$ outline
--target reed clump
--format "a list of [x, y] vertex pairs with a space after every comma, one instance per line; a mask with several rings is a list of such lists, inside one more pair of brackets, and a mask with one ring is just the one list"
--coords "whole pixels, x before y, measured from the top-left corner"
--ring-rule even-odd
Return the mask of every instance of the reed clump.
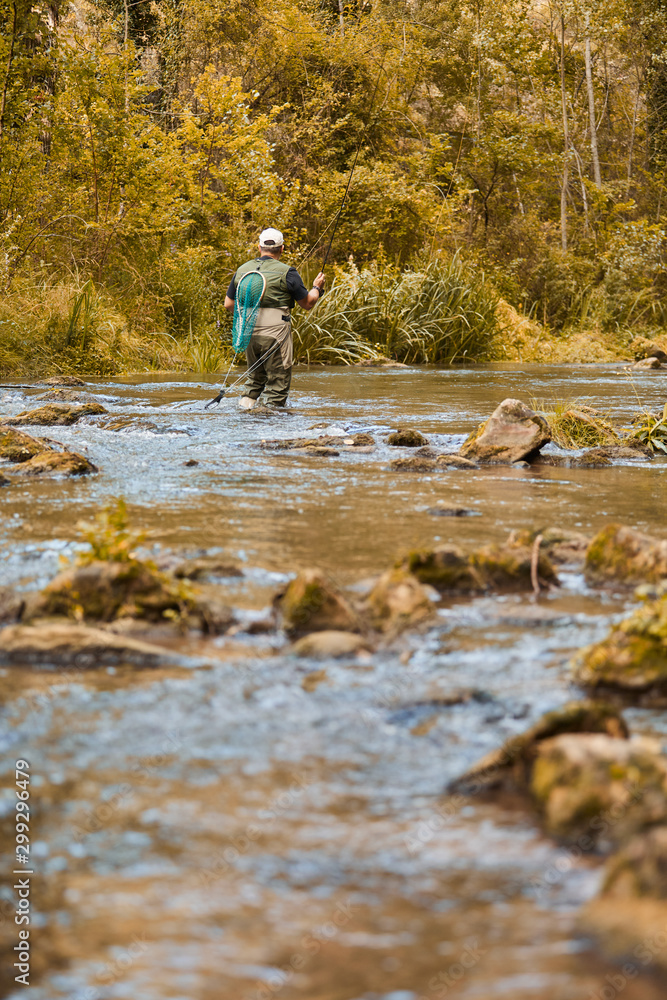
[[295, 359], [309, 363], [354, 363], [369, 357], [383, 357], [409, 364], [453, 364], [457, 362], [490, 360], [498, 323], [496, 313], [499, 298], [483, 274], [469, 269], [456, 256], [449, 260], [433, 259], [418, 270], [402, 270], [382, 262], [359, 270], [353, 265], [337, 272], [333, 285], [318, 308], [307, 314], [294, 315]]
[[544, 416], [550, 427], [553, 442], [562, 448], [575, 449], [599, 447], [619, 444], [621, 438], [609, 421], [598, 411], [591, 407], [570, 401], [556, 400], [548, 401], [533, 399], [530, 404], [537, 412]]

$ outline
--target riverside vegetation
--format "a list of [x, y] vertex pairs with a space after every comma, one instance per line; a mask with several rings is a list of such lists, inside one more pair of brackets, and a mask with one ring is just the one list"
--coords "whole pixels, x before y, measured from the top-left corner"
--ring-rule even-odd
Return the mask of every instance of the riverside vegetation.
[[230, 360], [229, 319], [222, 304], [230, 275], [268, 223], [279, 223], [286, 234], [289, 257], [308, 277], [317, 271], [357, 148], [360, 154], [347, 205], [334, 239], [329, 294], [319, 307], [295, 326], [296, 358], [305, 362], [354, 362], [380, 355], [409, 363], [472, 360], [610, 360], [642, 352], [645, 341], [665, 346], [665, 188], [667, 155], [667, 14], [659, 0], [614, 0], [610, 3], [440, 2], [321, 3], [260, 0], [250, 8], [233, 0], [165, 0], [155, 4], [105, 0], [57, 5], [21, 1], [0, 4], [0, 372], [33, 377], [54, 370], [102, 375], [141, 369], [216, 371]]

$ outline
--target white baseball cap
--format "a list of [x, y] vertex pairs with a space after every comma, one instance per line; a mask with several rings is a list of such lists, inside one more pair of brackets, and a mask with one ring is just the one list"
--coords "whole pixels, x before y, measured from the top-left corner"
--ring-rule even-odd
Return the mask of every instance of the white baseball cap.
[[261, 248], [271, 249], [283, 246], [284, 241], [283, 234], [278, 230], [274, 228], [267, 228], [261, 232], [259, 239], [259, 244]]

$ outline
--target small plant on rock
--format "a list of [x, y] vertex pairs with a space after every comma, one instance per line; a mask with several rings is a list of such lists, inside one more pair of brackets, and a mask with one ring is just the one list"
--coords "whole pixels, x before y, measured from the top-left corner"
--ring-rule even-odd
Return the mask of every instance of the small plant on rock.
[[641, 414], [635, 419], [631, 433], [630, 438], [643, 444], [655, 451], [661, 451], [667, 454], [667, 402], [661, 415], [646, 411]]
[[127, 507], [124, 498], [120, 497], [97, 514], [94, 522], [79, 521], [77, 526], [90, 546], [90, 551], [82, 553], [78, 558], [78, 565], [87, 565], [95, 561], [114, 562], [132, 562], [136, 560], [136, 547], [144, 542], [146, 537], [145, 533], [132, 531], [129, 526]]

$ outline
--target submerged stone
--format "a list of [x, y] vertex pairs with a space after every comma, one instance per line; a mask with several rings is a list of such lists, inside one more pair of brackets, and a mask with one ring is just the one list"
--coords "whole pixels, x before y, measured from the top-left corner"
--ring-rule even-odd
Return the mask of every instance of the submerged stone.
[[593, 538], [586, 553], [585, 574], [588, 582], [598, 584], [610, 581], [623, 583], [658, 582], [667, 576], [667, 540], [655, 539], [636, 530], [619, 524], [609, 524]]
[[357, 654], [361, 652], [370, 652], [370, 646], [360, 635], [351, 632], [335, 630], [323, 630], [325, 631], [314, 632], [299, 639], [291, 648], [291, 652], [300, 657], [307, 657], [319, 659], [330, 658], [338, 658]]
[[333, 583], [318, 569], [307, 569], [300, 572], [284, 591], [275, 596], [274, 603], [282, 617], [285, 630], [292, 635], [311, 632], [328, 630], [357, 632], [361, 631], [361, 621], [349, 602]]
[[159, 647], [128, 637], [116, 635], [101, 629], [71, 622], [47, 622], [31, 625], [11, 625], [0, 631], [0, 662], [3, 666], [48, 668], [89, 669], [126, 664], [137, 667], [153, 668], [167, 665], [174, 660], [173, 654]]
[[476, 430], [464, 443], [460, 450], [460, 454], [465, 457], [487, 463], [511, 463], [534, 457], [544, 445], [551, 441], [551, 433], [546, 419], [520, 401], [508, 398], [499, 405], [489, 419]]
[[34, 410], [24, 411], [12, 418], [8, 418], [6, 423], [13, 426], [29, 425], [42, 426], [71, 425], [85, 416], [103, 414], [107, 413], [107, 409], [98, 403], [88, 403], [80, 405], [70, 405], [53, 403]]

